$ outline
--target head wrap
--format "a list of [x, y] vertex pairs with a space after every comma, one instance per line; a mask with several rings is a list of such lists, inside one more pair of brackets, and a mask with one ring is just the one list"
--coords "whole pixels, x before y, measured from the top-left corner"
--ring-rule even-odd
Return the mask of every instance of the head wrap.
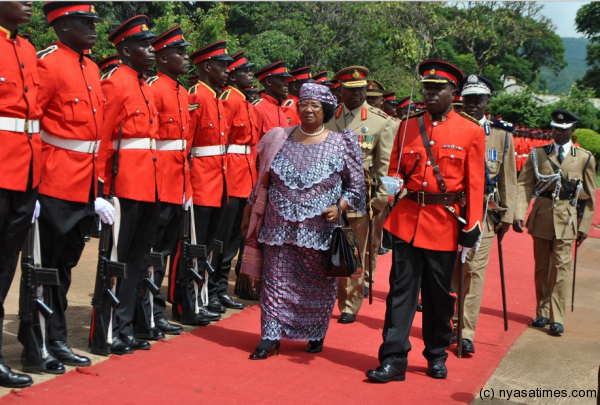
[[314, 83], [306, 83], [301, 86], [299, 93], [299, 101], [308, 100], [315, 100], [324, 103], [330, 104], [335, 106], [337, 102], [328, 87]]

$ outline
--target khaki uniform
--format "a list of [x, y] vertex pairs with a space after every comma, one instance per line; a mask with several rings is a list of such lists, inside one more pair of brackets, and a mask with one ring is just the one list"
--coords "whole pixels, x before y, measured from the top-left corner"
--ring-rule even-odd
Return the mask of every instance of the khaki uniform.
[[[363, 151], [365, 171], [372, 165], [376, 178], [387, 176], [391, 151], [395, 135], [398, 129], [399, 123], [388, 116], [382, 111], [365, 103], [355, 110], [351, 111], [342, 106], [337, 111], [335, 117], [326, 124], [326, 128], [335, 132], [341, 132], [345, 129], [352, 129], [357, 135]], [[348, 217], [351, 226], [357, 234], [360, 244], [361, 257], [364, 270], [360, 279], [350, 279], [340, 278], [338, 284], [338, 304], [340, 311], [356, 315], [362, 304], [364, 293], [365, 278], [369, 270], [367, 249], [369, 225], [368, 215], [360, 214], [349, 210]], [[374, 271], [377, 264], [377, 252], [381, 243], [382, 233], [382, 226], [385, 219], [385, 208], [388, 203], [386, 190], [380, 182], [375, 188], [372, 198], [372, 207], [381, 212], [374, 216], [370, 250], [371, 254], [371, 266]]]
[[[499, 202], [498, 206], [507, 209], [501, 213], [501, 222], [512, 224], [514, 215], [517, 178], [515, 152], [512, 133], [513, 128], [510, 124], [499, 121], [493, 122], [486, 120], [484, 126], [486, 137], [486, 150], [485, 154], [488, 176], [492, 183], [498, 174], [496, 188], [498, 192]], [[462, 338], [473, 340], [480, 310], [485, 276], [491, 251], [495, 237], [494, 229], [496, 225], [489, 210], [478, 250], [473, 249], [469, 252], [463, 269], [464, 287], [464, 317]], [[460, 257], [456, 264], [452, 282], [453, 289], [458, 292], [459, 276], [458, 268]], [[486, 179], [485, 202], [490, 195], [490, 185]], [[456, 326], [458, 320], [458, 314], [455, 312], [453, 321]]]
[[[534, 244], [536, 297], [537, 301], [536, 316], [549, 318], [551, 323], [563, 323], [566, 304], [568, 278], [571, 267], [572, 246], [579, 230], [584, 233], [589, 233], [593, 217], [595, 200], [595, 159], [589, 152], [578, 147], [573, 147], [567, 150], [562, 165], [558, 160], [554, 143], [541, 147], [537, 147], [530, 153], [520, 174], [517, 189], [515, 220], [524, 220], [536, 182], [532, 158], [534, 151], [537, 155], [539, 175], [548, 175], [556, 173], [550, 162], [551, 161], [560, 169], [562, 178], [574, 184], [577, 180], [581, 180], [583, 189], [579, 194], [579, 200], [585, 200], [583, 215], [578, 228], [576, 208], [566, 199], [555, 200], [540, 196], [536, 198], [526, 224], [529, 234], [533, 236]], [[564, 185], [561, 185], [561, 193], [566, 192]], [[554, 192], [554, 185], [549, 187], [549, 192]]]

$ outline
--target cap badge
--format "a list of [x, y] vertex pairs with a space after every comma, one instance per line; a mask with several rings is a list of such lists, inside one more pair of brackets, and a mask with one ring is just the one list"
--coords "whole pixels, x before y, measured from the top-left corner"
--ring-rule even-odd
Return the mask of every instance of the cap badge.
[[436, 71], [436, 69], [430, 69], [429, 74], [431, 75], [435, 75]]
[[226, 48], [223, 49], [224, 54], [228, 54], [228, 52]]
[[95, 10], [94, 5], [90, 5], [90, 11], [91, 13], [95, 13]]
[[354, 70], [353, 74], [352, 72], [352, 77], [353, 79], [357, 79], [360, 78], [360, 75], [358, 71], [356, 70]]
[[146, 24], [142, 24], [141, 27], [141, 31], [148, 31], [147, 25]]
[[474, 75], [470, 75], [468, 78], [468, 83], [471, 84], [477, 84], [478, 80], [478, 78]]
[[287, 67], [284, 67], [284, 72], [287, 73], [288, 73], [288, 71]]
[[312, 78], [312, 74], [310, 72], [309, 74], [309, 78]]
[[557, 117], [557, 118], [562, 120], [563, 119], [563, 115], [562, 114], [558, 114]]

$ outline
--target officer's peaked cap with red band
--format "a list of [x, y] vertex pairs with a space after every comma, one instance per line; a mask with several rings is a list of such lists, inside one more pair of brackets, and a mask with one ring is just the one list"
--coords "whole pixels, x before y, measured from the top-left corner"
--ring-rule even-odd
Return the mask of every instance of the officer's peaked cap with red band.
[[327, 74], [328, 76], [328, 71], [322, 71], [312, 76], [313, 80], [317, 83], [323, 85], [329, 86], [332, 84], [328, 79]]
[[108, 39], [115, 45], [125, 41], [137, 41], [157, 38], [148, 28], [149, 22], [149, 18], [144, 15], [138, 15], [133, 17], [125, 22], [109, 35]]
[[231, 71], [242, 69], [249, 68], [256, 65], [254, 63], [250, 63], [245, 57], [245, 50], [244, 52], [243, 50], [238, 52], [232, 56], [233, 61], [229, 63], [228, 68]]
[[110, 66], [117, 66], [121, 64], [120, 58], [120, 54], [115, 54], [110, 56], [99, 61], [97, 64], [100, 70], [102, 71]]
[[286, 62], [284, 61], [279, 61], [263, 67], [256, 71], [254, 75], [258, 80], [260, 82], [269, 77], [275, 76], [284, 77], [292, 77], [288, 72]]
[[59, 17], [82, 17], [95, 19], [99, 22], [104, 21], [95, 14], [94, 3], [92, 2], [64, 1], [62, 2], [47, 2], [43, 4], [42, 9], [50, 24]]
[[285, 80], [289, 83], [296, 81], [301, 81], [305, 83], [313, 83], [316, 81], [312, 77], [311, 71], [313, 67], [309, 66], [306, 66], [290, 71], [291, 77]]
[[211, 60], [230, 62], [234, 61], [228, 54], [227, 47], [227, 40], [222, 40], [211, 44], [191, 54], [190, 57], [195, 65], [199, 64], [204, 61]]
[[456, 87], [459, 82], [463, 80], [464, 76], [463, 72], [457, 67], [445, 61], [433, 60], [427, 60], [419, 63], [418, 70], [419, 74], [423, 77], [421, 81], [423, 83], [453, 83]]
[[406, 107], [410, 105], [410, 96], [406, 96], [398, 101], [398, 106], [397, 104], [396, 109], [400, 109]]
[[396, 92], [394, 91], [390, 91], [392, 92], [383, 93], [383, 100], [392, 104], [396, 104], [399, 102], [395, 100], [395, 96]]
[[187, 42], [186, 42], [183, 36], [181, 26], [176, 26], [159, 36], [153, 40], [152, 45], [156, 52], [167, 48], [178, 47], [184, 47], [193, 45]]

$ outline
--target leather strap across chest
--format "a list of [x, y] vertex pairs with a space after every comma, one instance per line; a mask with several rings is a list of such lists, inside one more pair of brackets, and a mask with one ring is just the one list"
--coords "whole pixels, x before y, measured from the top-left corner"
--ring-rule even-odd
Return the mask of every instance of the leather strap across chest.
[[422, 114], [418, 119], [420, 134], [429, 159], [431, 162], [433, 171], [440, 189], [442, 193], [446, 193], [447, 188], [443, 179], [436, 161], [431, 150], [424, 123], [424, 120]]

